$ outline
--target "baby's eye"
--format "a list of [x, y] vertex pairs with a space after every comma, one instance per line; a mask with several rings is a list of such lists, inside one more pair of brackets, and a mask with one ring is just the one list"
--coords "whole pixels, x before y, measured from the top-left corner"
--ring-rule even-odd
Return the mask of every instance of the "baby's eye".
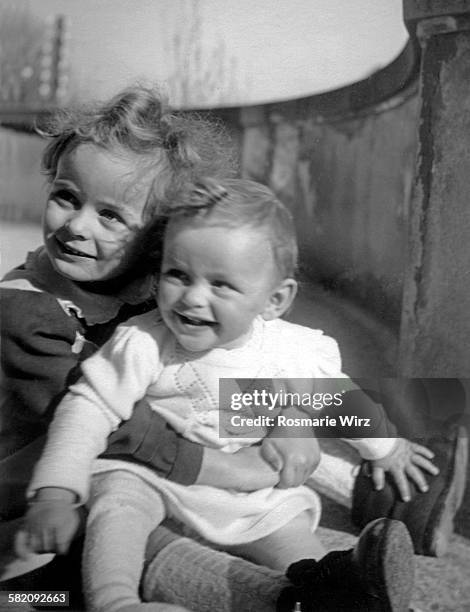
[[223, 280], [216, 280], [212, 281], [212, 286], [217, 289], [224, 291], [236, 291], [236, 289], [232, 284], [227, 281]]
[[189, 281], [189, 276], [183, 271], [175, 268], [171, 268], [165, 271], [161, 274], [166, 278], [170, 280], [177, 281], [186, 285]]
[[72, 206], [76, 209], [80, 203], [78, 199], [75, 194], [68, 190], [64, 189], [57, 189], [50, 194], [50, 198], [58, 203], [62, 206]]

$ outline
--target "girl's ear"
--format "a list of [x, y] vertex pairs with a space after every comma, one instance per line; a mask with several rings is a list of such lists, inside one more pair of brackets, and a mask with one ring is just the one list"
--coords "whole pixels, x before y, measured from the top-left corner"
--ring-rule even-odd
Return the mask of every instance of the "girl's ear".
[[273, 320], [280, 317], [288, 311], [296, 295], [298, 286], [296, 281], [290, 277], [282, 281], [272, 292], [264, 310], [261, 314], [264, 320]]

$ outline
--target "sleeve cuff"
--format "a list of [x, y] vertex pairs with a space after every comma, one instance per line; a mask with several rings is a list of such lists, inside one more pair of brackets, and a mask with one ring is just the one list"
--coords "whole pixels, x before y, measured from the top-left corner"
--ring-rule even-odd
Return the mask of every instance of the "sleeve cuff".
[[358, 451], [363, 459], [368, 460], [376, 460], [381, 459], [388, 455], [392, 451], [396, 444], [397, 438], [365, 438], [353, 440], [350, 439], [346, 441]]
[[190, 485], [195, 483], [200, 471], [202, 463], [204, 448], [200, 445], [192, 442], [178, 435], [177, 440], [177, 450], [174, 463], [168, 474], [168, 479], [183, 485]]

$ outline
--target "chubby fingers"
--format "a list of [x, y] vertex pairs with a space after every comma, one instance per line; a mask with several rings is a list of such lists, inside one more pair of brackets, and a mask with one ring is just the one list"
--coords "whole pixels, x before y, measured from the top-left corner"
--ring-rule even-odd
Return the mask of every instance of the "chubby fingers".
[[394, 468], [389, 471], [397, 487], [401, 497], [404, 502], [410, 501], [411, 497], [411, 493], [408, 479], [407, 475], [403, 469], [399, 468]]
[[31, 531], [23, 528], [17, 535], [15, 539], [15, 551], [21, 558], [25, 559], [35, 553], [42, 553], [54, 551], [53, 544], [54, 538], [50, 531], [51, 530], [43, 529]]
[[16, 553], [19, 557], [23, 559], [27, 559], [32, 553], [33, 555], [33, 550], [30, 545], [30, 534], [26, 530], [22, 529], [16, 535], [14, 543], [14, 548]]
[[301, 485], [303, 481], [298, 469], [295, 465], [291, 464], [287, 464], [280, 472], [280, 478], [278, 488], [288, 488]]
[[271, 444], [269, 440], [265, 440], [261, 447], [261, 455], [264, 460], [271, 466], [274, 471], [280, 472], [283, 466], [283, 459], [280, 453], [277, 449], [274, 444]]
[[409, 465], [406, 469], [406, 473], [409, 480], [413, 482], [420, 491], [424, 493], [428, 491], [429, 489], [426, 479], [423, 473], [420, 468], [414, 465]]
[[284, 464], [280, 476], [280, 482], [284, 488], [303, 485], [306, 482], [318, 465], [318, 459], [315, 454], [307, 453], [300, 449], [298, 452], [293, 452], [284, 459]]
[[54, 534], [54, 551], [62, 555], [67, 553], [69, 549], [72, 538], [72, 533], [67, 529], [63, 528], [59, 530], [56, 530]]
[[384, 469], [380, 467], [374, 466], [372, 469], [371, 474], [371, 478], [374, 484], [375, 491], [376, 490], [381, 490], [384, 488], [385, 480], [385, 473]]
[[411, 446], [412, 453], [411, 458], [412, 463], [430, 474], [435, 475], [439, 474], [439, 469], [432, 461], [434, 453], [425, 447], [413, 443]]
[[438, 467], [434, 465], [431, 461], [425, 458], [420, 455], [413, 455], [411, 459], [412, 463], [417, 469], [422, 470], [434, 476], [438, 475], [439, 471]]
[[431, 450], [424, 446], [414, 442], [411, 442], [410, 445], [411, 448], [414, 453], [419, 454], [429, 459], [433, 459], [434, 458], [434, 454]]

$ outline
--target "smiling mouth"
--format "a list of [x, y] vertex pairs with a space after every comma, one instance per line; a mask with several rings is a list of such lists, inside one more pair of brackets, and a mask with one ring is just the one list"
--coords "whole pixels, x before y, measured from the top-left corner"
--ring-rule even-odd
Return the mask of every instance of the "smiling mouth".
[[71, 247], [60, 241], [56, 238], [56, 242], [62, 252], [69, 255], [83, 257], [87, 258], [96, 259], [96, 257], [90, 254], [81, 251]]
[[177, 317], [183, 324], [196, 327], [215, 326], [216, 322], [205, 320], [195, 318], [187, 316], [177, 312], [175, 312]]

